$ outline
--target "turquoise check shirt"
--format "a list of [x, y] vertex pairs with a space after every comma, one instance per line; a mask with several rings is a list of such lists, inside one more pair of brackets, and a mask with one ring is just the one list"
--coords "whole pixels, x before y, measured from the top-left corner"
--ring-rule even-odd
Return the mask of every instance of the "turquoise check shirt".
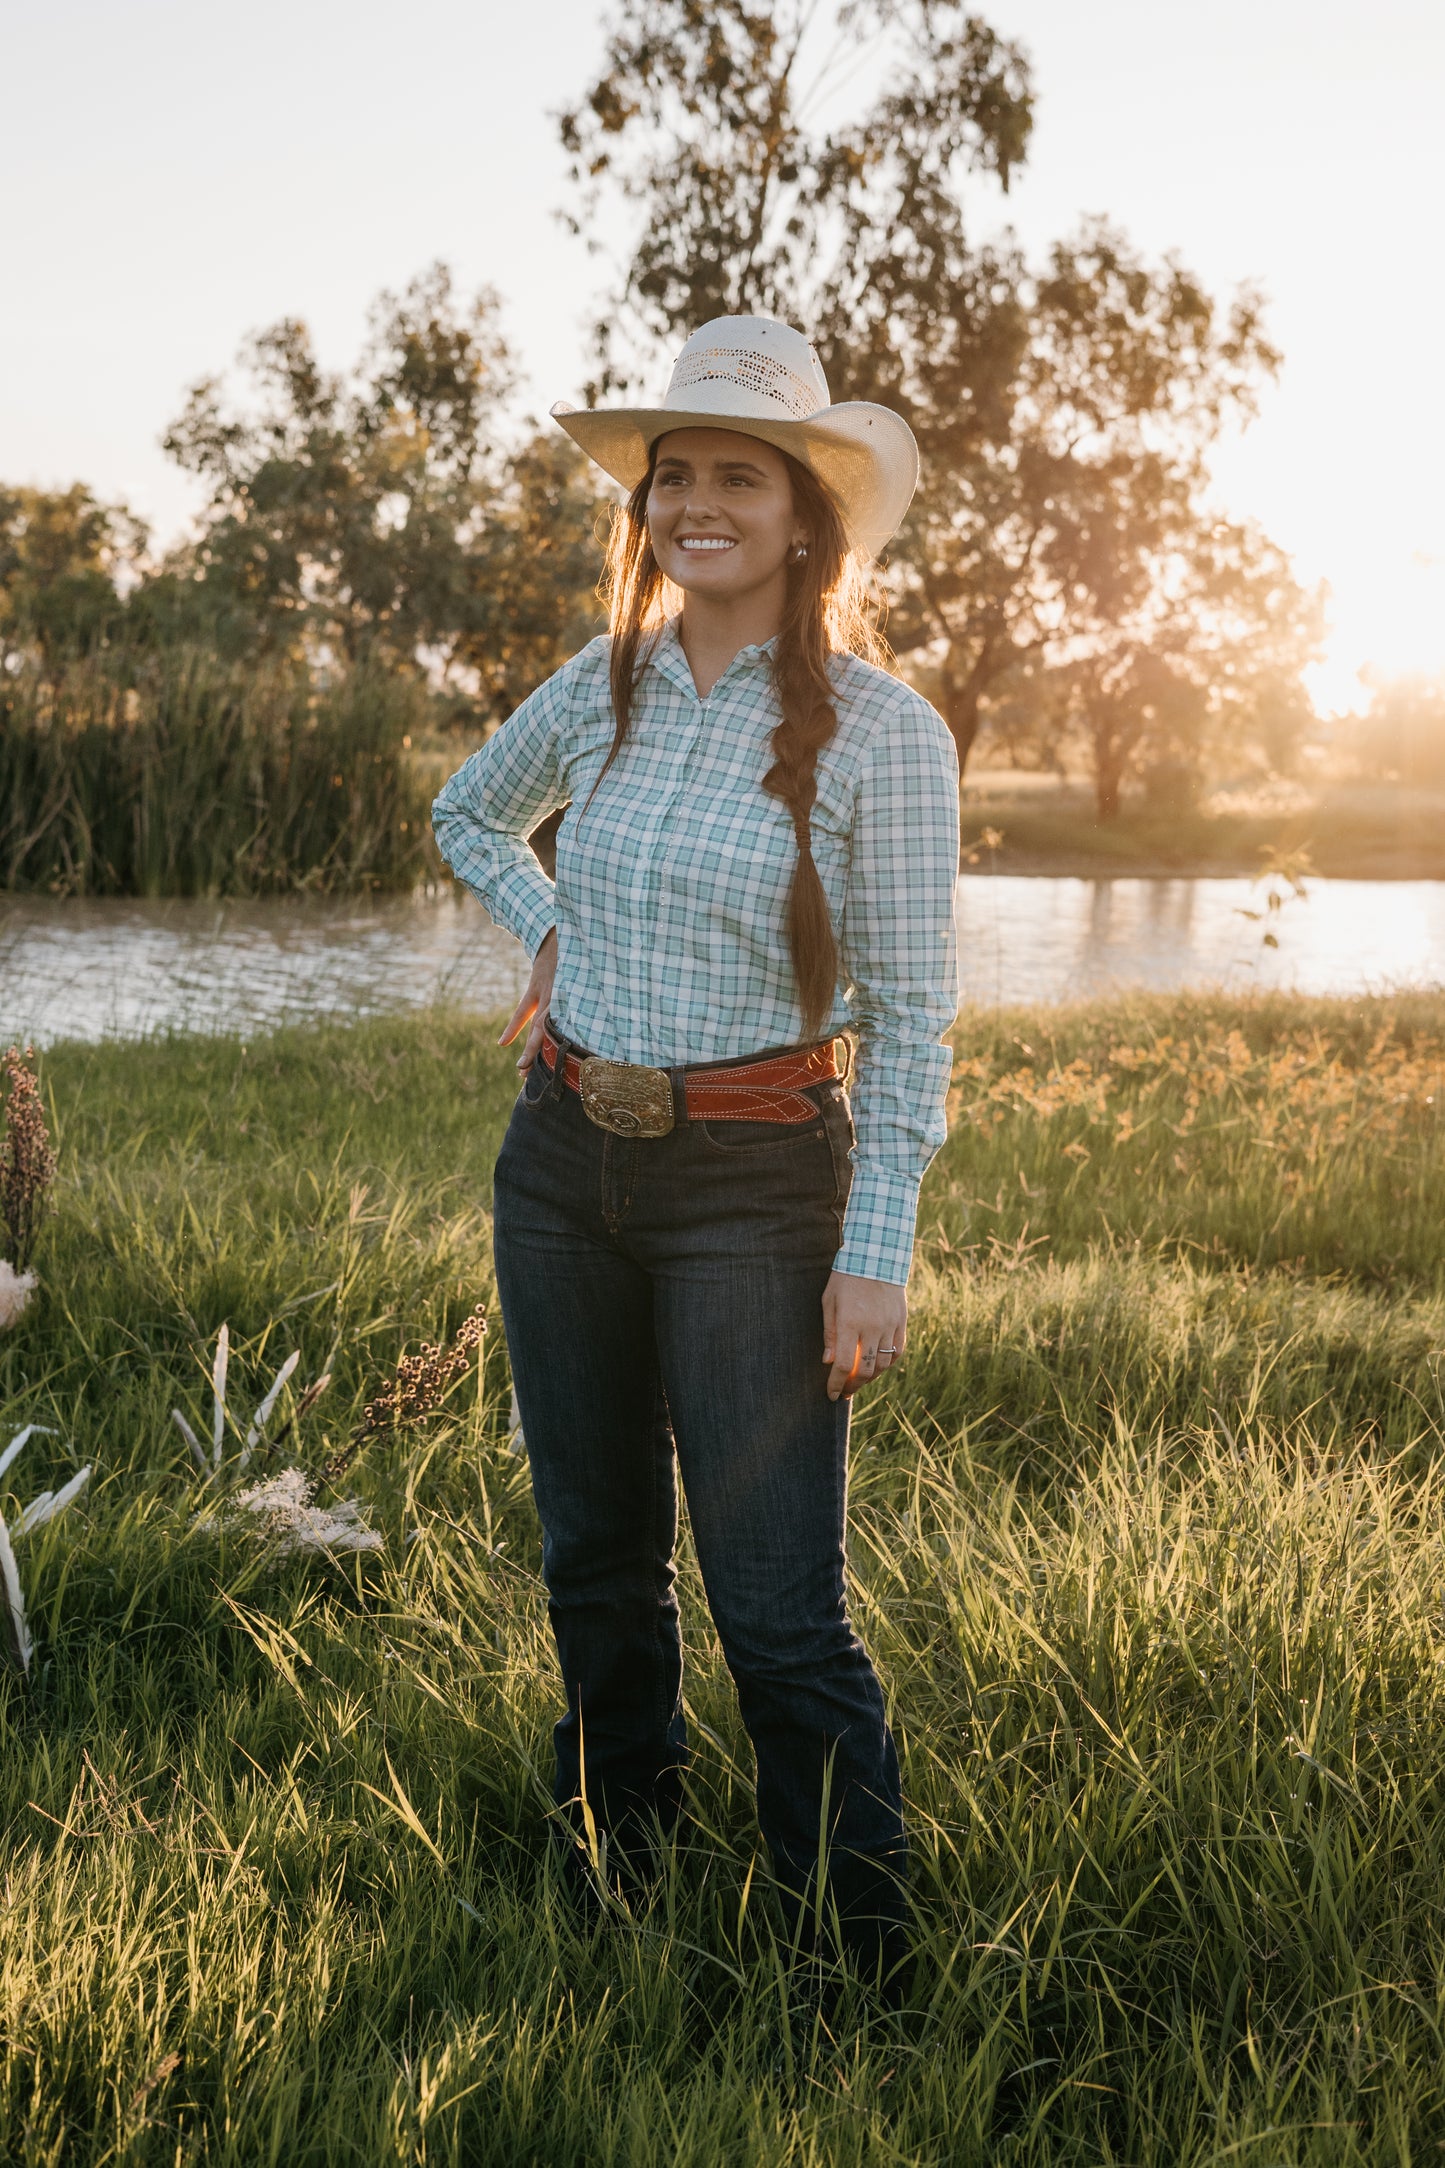
[[[726, 1060], [802, 1042], [804, 1029], [786, 937], [786, 906], [797, 850], [789, 811], [761, 788], [778, 719], [768, 645], [744, 648], [702, 700], [672, 623], [659, 633], [641, 673], [628, 742], [583, 814], [613, 738], [608, 637], [597, 638], [546, 681], [445, 785], [433, 806], [436, 841], [455, 873], [532, 956], [555, 924], [559, 947], [551, 1012], [561, 1031], [591, 1053], [629, 1063], [665, 1066]], [[954, 900], [958, 861], [958, 771], [952, 737], [933, 707], [901, 681], [849, 655], [833, 660], [838, 729], [818, 760], [812, 846], [840, 947], [840, 984], [827, 1032], [856, 1032], [854, 1177], [836, 1270], [904, 1285], [908, 1281], [921, 1176], [946, 1135], [945, 1101], [952, 1060], [941, 1040], [958, 1006]], [[570, 801], [558, 838], [555, 888], [525, 840], [546, 815]]]

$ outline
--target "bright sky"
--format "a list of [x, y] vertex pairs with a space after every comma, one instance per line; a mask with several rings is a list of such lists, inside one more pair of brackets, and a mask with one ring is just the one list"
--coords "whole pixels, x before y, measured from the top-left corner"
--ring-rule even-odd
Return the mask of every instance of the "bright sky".
[[[0, 13], [0, 76], [8, 90], [0, 159], [7, 232], [0, 323], [0, 477], [58, 487], [76, 479], [131, 502], [167, 537], [183, 526], [195, 499], [157, 445], [189, 382], [225, 367], [245, 333], [290, 312], [308, 319], [329, 364], [355, 357], [369, 299], [441, 255], [468, 282], [498, 287], [536, 411], [579, 390], [599, 266], [551, 215], [567, 194], [550, 114], [586, 83], [600, 47], [598, 0], [408, 0], [251, 0], [247, 8], [182, 0], [10, 0]], [[1308, 577], [1331, 581], [1335, 630], [1316, 690], [1326, 708], [1354, 702], [1358, 667], [1445, 668], [1445, 438], [1439, 409], [1445, 306], [1438, 232], [1445, 203], [1445, 10], [1428, 0], [1219, 0], [1206, 7], [1134, 0], [979, 0], [980, 12], [1030, 49], [1039, 95], [1032, 157], [1007, 205], [978, 189], [979, 230], [1008, 217], [1038, 246], [1094, 211], [1112, 215], [1150, 252], [1173, 248], [1218, 291], [1248, 277], [1264, 285], [1287, 368], [1259, 423], [1217, 460], [1220, 495], [1232, 510], [1256, 514]]]

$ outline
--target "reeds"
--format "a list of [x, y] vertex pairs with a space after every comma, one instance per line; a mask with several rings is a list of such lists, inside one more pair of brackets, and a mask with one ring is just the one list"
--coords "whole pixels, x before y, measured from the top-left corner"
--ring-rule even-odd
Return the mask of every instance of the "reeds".
[[359, 668], [318, 688], [305, 673], [285, 665], [234, 665], [200, 651], [170, 650], [122, 666], [107, 657], [73, 663], [52, 682], [28, 673], [0, 684], [0, 888], [67, 895], [254, 896], [305, 888], [327, 891], [411, 886], [431, 864], [425, 781], [411, 759], [410, 743], [423, 727], [427, 695], [416, 683], [383, 672]]

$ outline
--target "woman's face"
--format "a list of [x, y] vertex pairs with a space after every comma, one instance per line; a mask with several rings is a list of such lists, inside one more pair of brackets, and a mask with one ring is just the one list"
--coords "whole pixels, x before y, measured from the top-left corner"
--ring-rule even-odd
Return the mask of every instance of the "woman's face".
[[786, 462], [779, 450], [757, 439], [724, 429], [692, 428], [671, 432], [660, 440], [646, 511], [654, 556], [663, 574], [688, 594], [730, 603], [780, 581], [791, 552], [806, 539], [795, 510]]

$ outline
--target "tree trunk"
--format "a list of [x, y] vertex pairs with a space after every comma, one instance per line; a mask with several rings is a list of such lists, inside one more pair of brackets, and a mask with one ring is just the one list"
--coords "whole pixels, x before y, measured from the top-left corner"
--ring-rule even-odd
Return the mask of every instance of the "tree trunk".
[[960, 777], [962, 776], [978, 733], [980, 714], [980, 693], [969, 686], [954, 694], [946, 694], [944, 698], [944, 717], [957, 748]]
[[953, 649], [949, 650], [942, 674], [942, 713], [956, 744], [961, 777], [978, 735], [982, 699], [995, 677], [1001, 675], [1011, 655], [1011, 650], [986, 637], [965, 675], [960, 680], [952, 676], [949, 666], [953, 659]]
[[1092, 714], [1091, 723], [1096, 819], [1103, 823], [1117, 819], [1120, 810], [1122, 782], [1127, 758], [1126, 739], [1109, 707], [1101, 704]]

